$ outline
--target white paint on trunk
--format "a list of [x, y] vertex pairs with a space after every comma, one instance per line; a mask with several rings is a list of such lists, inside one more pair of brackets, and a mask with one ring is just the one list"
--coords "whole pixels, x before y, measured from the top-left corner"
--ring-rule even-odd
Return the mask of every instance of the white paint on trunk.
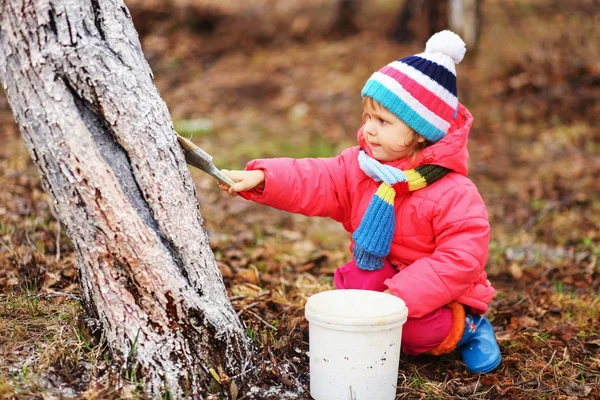
[[145, 388], [154, 396], [168, 389], [175, 397], [199, 397], [210, 381], [209, 368], [220, 366], [231, 376], [249, 370], [252, 349], [228, 298], [200, 217], [194, 186], [175, 136], [168, 111], [153, 83], [151, 71], [143, 56], [138, 38], [127, 9], [121, 0], [0, 0], [0, 79], [33, 160], [39, 169], [43, 184], [54, 200], [60, 217], [77, 251], [86, 307], [91, 321], [101, 328], [114, 357], [125, 363], [138, 336], [135, 361], [144, 373]]

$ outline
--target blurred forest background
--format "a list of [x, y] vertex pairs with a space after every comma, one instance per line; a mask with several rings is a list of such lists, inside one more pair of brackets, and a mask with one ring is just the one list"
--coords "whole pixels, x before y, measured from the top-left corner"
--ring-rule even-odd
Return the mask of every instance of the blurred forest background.
[[[600, 182], [600, 0], [486, 0], [481, 2], [480, 36], [476, 48], [468, 48], [465, 60], [457, 67], [459, 99], [476, 117], [469, 143], [471, 175], [488, 206], [492, 228], [491, 250], [487, 270], [497, 292], [487, 316], [494, 324], [504, 360], [497, 372], [481, 377], [468, 375], [457, 357], [401, 357], [398, 398], [545, 398], [549, 399], [600, 398]], [[127, 0], [130, 11], [157, 86], [170, 111], [177, 131], [213, 154], [219, 168], [242, 168], [248, 160], [259, 157], [329, 157], [354, 144], [362, 113], [360, 90], [371, 73], [393, 60], [423, 51], [425, 40], [420, 32], [406, 37], [407, 27], [425, 26], [422, 14], [401, 21], [402, 1], [284, 0]], [[81, 324], [80, 291], [73, 248], [57, 220], [23, 143], [5, 97], [0, 90], [0, 398], [143, 398], [137, 381], [122, 372]], [[348, 260], [348, 236], [336, 222], [286, 214], [222, 194], [213, 180], [200, 171], [191, 169], [212, 247], [234, 306], [261, 355], [255, 379], [242, 383], [232, 398], [251, 399], [257, 388], [279, 387], [286, 391], [286, 398], [308, 398], [307, 324], [303, 317], [303, 302], [313, 293], [332, 288], [332, 271]]]

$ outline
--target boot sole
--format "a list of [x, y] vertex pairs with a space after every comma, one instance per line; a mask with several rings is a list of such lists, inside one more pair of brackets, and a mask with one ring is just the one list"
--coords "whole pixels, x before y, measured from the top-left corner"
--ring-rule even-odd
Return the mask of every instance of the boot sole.
[[478, 373], [483, 374], [488, 373], [493, 371], [500, 365], [501, 361], [501, 357], [497, 357], [499, 358], [490, 364], [482, 367], [477, 370], [471, 370], [467, 368], [468, 371], [473, 374], [477, 374]]

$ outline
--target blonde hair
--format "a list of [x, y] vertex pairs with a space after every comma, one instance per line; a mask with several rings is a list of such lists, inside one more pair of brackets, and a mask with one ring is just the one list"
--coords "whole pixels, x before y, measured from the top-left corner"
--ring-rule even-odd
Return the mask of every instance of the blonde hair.
[[[408, 155], [415, 157], [420, 151], [434, 143], [428, 140], [409, 127], [413, 134], [408, 143], [403, 144], [408, 148]], [[369, 108], [378, 111], [382, 109], [388, 110], [378, 102], [369, 96], [365, 96], [362, 101], [364, 108]], [[367, 112], [363, 110], [362, 121], [364, 125]], [[425, 139], [422, 141], [418, 141], [421, 139]]]

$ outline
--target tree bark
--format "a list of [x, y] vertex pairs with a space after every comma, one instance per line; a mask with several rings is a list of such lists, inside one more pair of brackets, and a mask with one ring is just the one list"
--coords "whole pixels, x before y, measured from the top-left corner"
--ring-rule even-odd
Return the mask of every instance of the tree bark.
[[124, 369], [142, 376], [145, 389], [152, 396], [168, 393], [175, 397], [200, 398], [211, 382], [210, 368], [221, 369], [230, 376], [249, 370], [253, 350], [229, 301], [203, 226], [194, 186], [175, 136], [168, 111], [152, 81], [152, 73], [144, 57], [128, 10], [121, 0], [0, 0], [0, 79], [33, 161], [38, 167], [44, 187], [51, 196], [77, 254], [86, 310], [92, 325], [101, 330], [115, 361], [120, 362]]

